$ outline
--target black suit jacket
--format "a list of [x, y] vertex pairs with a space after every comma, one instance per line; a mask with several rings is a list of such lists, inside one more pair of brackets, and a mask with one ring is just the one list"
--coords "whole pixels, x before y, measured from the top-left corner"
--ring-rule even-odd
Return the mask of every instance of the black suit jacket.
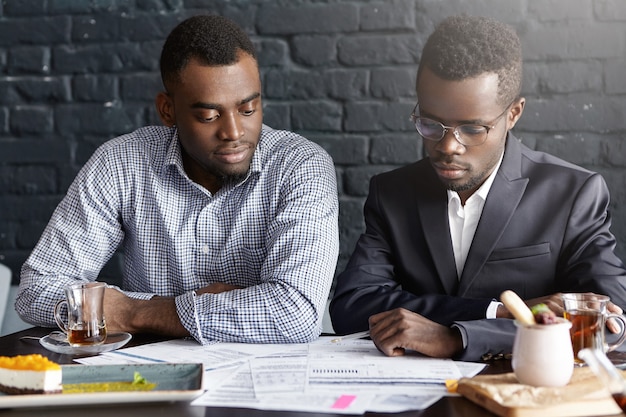
[[446, 326], [458, 325], [467, 337], [467, 347], [460, 359], [474, 360], [487, 352], [511, 351], [515, 329], [511, 319], [485, 319], [487, 306], [506, 289], [512, 289], [525, 299], [561, 292], [594, 292], [609, 295], [614, 303], [626, 308], [626, 271], [622, 262], [614, 255], [615, 237], [610, 233], [609, 193], [602, 176], [544, 153], [530, 150], [509, 133], [502, 163], [489, 192], [461, 277], [457, 276], [448, 222], [446, 189], [438, 179], [427, 158], [402, 168], [373, 177], [364, 209], [366, 231], [360, 238], [345, 271], [339, 275], [330, 311], [335, 332], [343, 334], [367, 329], [370, 315], [402, 306]]

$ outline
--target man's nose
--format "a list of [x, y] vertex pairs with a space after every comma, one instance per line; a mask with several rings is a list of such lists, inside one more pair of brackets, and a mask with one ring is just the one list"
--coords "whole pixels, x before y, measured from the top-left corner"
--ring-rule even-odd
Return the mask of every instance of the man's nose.
[[223, 140], [239, 140], [244, 134], [244, 130], [241, 121], [237, 112], [231, 113], [224, 114], [221, 121], [220, 132], [219, 137]]
[[446, 127], [444, 135], [437, 144], [436, 147], [437, 151], [446, 154], [453, 154], [461, 152], [465, 148], [463, 144], [461, 144], [459, 134], [457, 130], [453, 128]]

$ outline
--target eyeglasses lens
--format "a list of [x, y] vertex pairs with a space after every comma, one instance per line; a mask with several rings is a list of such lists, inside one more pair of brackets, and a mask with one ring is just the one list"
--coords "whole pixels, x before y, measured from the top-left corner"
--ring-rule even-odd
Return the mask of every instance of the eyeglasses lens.
[[427, 118], [419, 117], [415, 117], [415, 126], [419, 134], [427, 140], [438, 141], [442, 139], [445, 134], [446, 130], [457, 130], [455, 136], [460, 143], [471, 146], [483, 144], [488, 134], [488, 129], [480, 125], [460, 125], [455, 128], [449, 128], [436, 121]]
[[440, 140], [444, 136], [445, 130], [443, 125], [435, 121], [429, 119], [417, 117], [415, 121], [416, 128], [420, 134], [425, 138], [431, 140]]

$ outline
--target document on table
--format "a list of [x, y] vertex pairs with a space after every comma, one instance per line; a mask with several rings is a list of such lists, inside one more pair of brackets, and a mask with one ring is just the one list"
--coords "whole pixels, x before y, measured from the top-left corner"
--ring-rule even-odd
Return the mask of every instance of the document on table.
[[76, 360], [82, 364], [180, 362], [202, 362], [204, 367], [204, 384], [205, 394], [194, 401], [193, 405], [243, 407], [272, 410], [285, 410], [361, 414], [367, 411], [380, 412], [395, 412], [425, 408], [447, 394], [444, 383], [448, 379], [474, 376], [484, 368], [483, 364], [429, 358], [411, 352], [399, 357], [387, 357], [379, 352], [371, 340], [348, 339], [333, 343], [331, 337], [323, 337], [314, 342], [306, 344], [256, 344], [218, 343], [202, 346], [192, 340], [174, 340], [128, 348]]

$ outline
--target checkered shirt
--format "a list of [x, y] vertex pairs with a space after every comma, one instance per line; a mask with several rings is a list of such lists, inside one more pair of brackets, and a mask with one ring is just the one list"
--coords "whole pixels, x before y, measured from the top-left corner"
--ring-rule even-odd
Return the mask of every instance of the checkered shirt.
[[[184, 171], [176, 128], [149, 126], [111, 140], [100, 147], [81, 170], [53, 215], [39, 242], [23, 267], [16, 309], [24, 319], [36, 325], [54, 326], [53, 307], [64, 296], [63, 287], [75, 281], [96, 281], [101, 269], [121, 245], [124, 255], [123, 291], [132, 298], [149, 299], [155, 295], [174, 297], [178, 315], [183, 325], [197, 341], [204, 344], [213, 341], [264, 343], [308, 342], [319, 336], [325, 304], [331, 287], [338, 254], [338, 207], [335, 170], [332, 160], [322, 148], [298, 135], [264, 126], [247, 177], [237, 184], [227, 182], [215, 195], [190, 180]], [[196, 295], [195, 290], [215, 282], [237, 285], [245, 288], [217, 294]]]

